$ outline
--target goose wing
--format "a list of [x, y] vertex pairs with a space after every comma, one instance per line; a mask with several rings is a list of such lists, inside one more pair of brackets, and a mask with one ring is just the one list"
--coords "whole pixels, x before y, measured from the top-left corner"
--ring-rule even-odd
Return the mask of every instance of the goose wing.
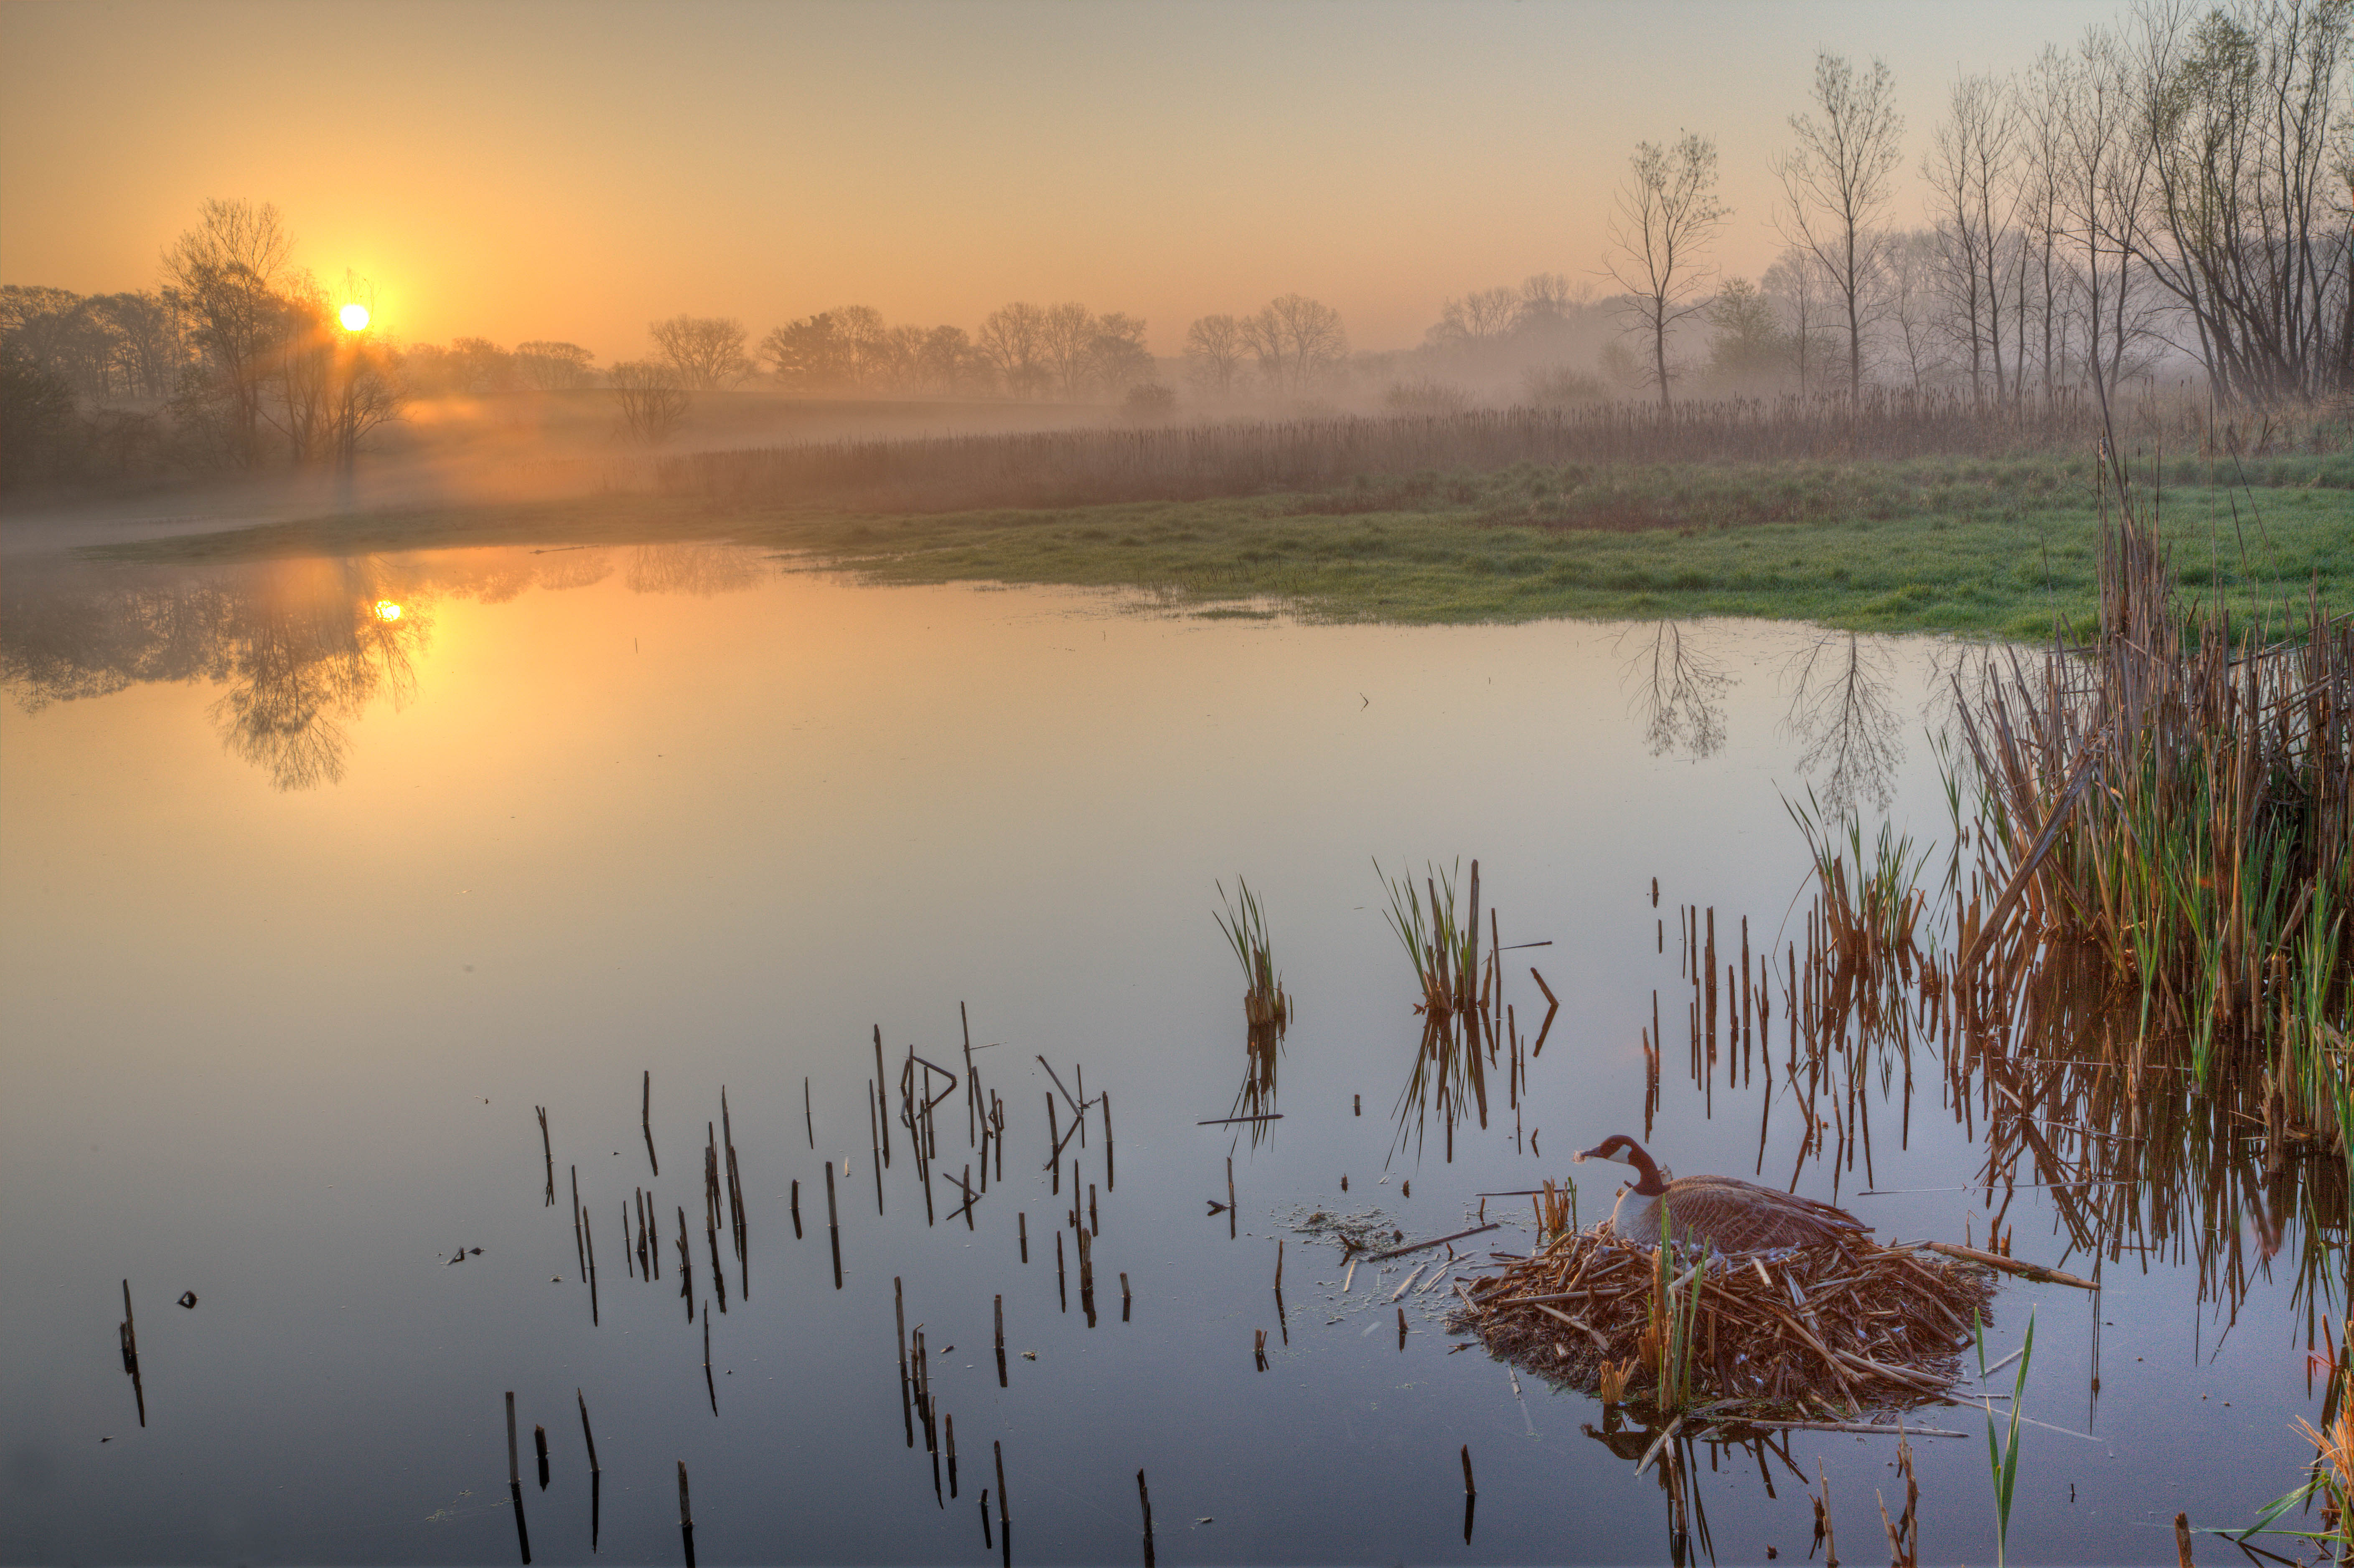
[[1678, 1232], [1710, 1240], [1722, 1250], [1735, 1251], [1832, 1244], [1858, 1237], [1868, 1230], [1851, 1215], [1830, 1205], [1733, 1178], [1700, 1175], [1672, 1182], [1665, 1198]]

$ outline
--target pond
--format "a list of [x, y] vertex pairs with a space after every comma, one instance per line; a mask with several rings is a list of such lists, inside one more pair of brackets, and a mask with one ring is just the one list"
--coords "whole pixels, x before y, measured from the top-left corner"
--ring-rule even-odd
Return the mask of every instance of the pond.
[[[1680, 1171], [1748, 1176], [1850, 1207], [1880, 1237], [1986, 1242], [1996, 1213], [2015, 1254], [2104, 1287], [2000, 1280], [1986, 1353], [2007, 1357], [2036, 1320], [2009, 1554], [2017, 1563], [2171, 1562], [2174, 1519], [2239, 1527], [2297, 1481], [2322, 1392], [2306, 1354], [2342, 1231], [2342, 1178], [2264, 1166], [2264, 1126], [2153, 1116], [2115, 1187], [2062, 1186], [1926, 1038], [1845, 1080], [1871, 1137], [1809, 1142], [1791, 1076], [1688, 1070], [1674, 1039], [1652, 1097], [1645, 1032], [1685, 1030], [1684, 910], [1712, 918], [1720, 951], [1801, 949], [1811, 861], [1786, 801], [1883, 815], [1925, 847], [1953, 836], [1936, 750], [1952, 651], [1761, 623], [1407, 628], [1309, 625], [1260, 609], [1181, 617], [1131, 595], [860, 586], [744, 550], [686, 545], [289, 560], [190, 571], [16, 560], [0, 592], [0, 997], [8, 1092], [0, 1097], [1, 1437], [6, 1561], [514, 1562], [505, 1394], [520, 1427], [523, 1512], [534, 1561], [680, 1562], [680, 1463], [704, 1562], [998, 1562], [1001, 1500], [1021, 1563], [1143, 1562], [1140, 1468], [1161, 1560], [1246, 1563], [1804, 1561], [1823, 1486], [1842, 1555], [1876, 1561], [1903, 1490], [1890, 1437], [1795, 1429], [1744, 1444], [1670, 1444], [1688, 1510], [1594, 1400], [1508, 1368], [1447, 1324], [1449, 1289], [1534, 1238], [1528, 1190], [1575, 1175], [1585, 1224], [1608, 1210], [1621, 1168], [1568, 1157], [1628, 1131]], [[1561, 1003], [1512, 1102], [1403, 1145], [1396, 1110], [1422, 1028], [1384, 875], [1467, 874], [1475, 858], [1520, 1035]], [[1996, 1516], [1979, 1412], [1931, 1404], [1907, 1420], [1968, 1436], [1915, 1440], [1922, 1550], [1930, 1561], [1993, 1561]], [[1262, 905], [1294, 1013], [1257, 1123], [1225, 1126], [1251, 1069], [1236, 959], [1214, 919], [1243, 877]], [[1415, 1242], [1500, 1221], [1392, 1298], [1441, 1248], [1348, 1270], [1317, 1212]], [[904, 1123], [878, 1170], [875, 1078], [896, 1108], [903, 1071], [939, 1094], [925, 1182]], [[899, 1369], [919, 1330], [940, 1457], [939, 1478]], [[704, 1235], [705, 1149], [742, 1202]], [[637, 1277], [641, 1203], [652, 1204], [660, 1279]], [[134, 1389], [118, 1340], [127, 1281], [141, 1372]], [[1078, 1227], [1095, 1277], [1093, 1321], [1079, 1298]], [[1004, 1131], [981, 1149], [970, 1084]], [[2335, 1180], [2333, 1234], [2305, 1222]]]

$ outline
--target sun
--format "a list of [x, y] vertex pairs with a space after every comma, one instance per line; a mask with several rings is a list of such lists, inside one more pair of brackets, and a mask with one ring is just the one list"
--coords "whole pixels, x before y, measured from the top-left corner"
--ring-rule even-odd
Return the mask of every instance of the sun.
[[370, 320], [370, 313], [366, 306], [355, 302], [343, 305], [339, 313], [339, 320], [345, 330], [356, 333], [366, 329]]
[[379, 620], [388, 622], [399, 620], [403, 613], [403, 608], [399, 604], [387, 600], [380, 600], [374, 607], [374, 612]]

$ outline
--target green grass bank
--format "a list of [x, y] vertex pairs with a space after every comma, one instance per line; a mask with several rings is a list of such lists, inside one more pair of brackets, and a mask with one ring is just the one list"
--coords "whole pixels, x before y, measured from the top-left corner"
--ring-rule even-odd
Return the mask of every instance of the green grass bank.
[[[1310, 493], [1040, 508], [886, 513], [681, 495], [614, 495], [559, 503], [387, 511], [111, 546], [91, 553], [115, 558], [195, 561], [492, 545], [620, 544], [720, 538], [765, 547], [879, 584], [992, 582], [1138, 589], [1173, 608], [1211, 615], [1300, 614], [1312, 620], [1418, 623], [1739, 615], [1809, 620], [1860, 630], [2048, 635], [2056, 620], [2088, 626], [2097, 605], [2097, 480], [2090, 459], [2054, 457], [1995, 460], [1547, 466], [1371, 477]], [[2354, 458], [2333, 454], [2222, 462], [2180, 459], [2135, 479], [2152, 496], [2185, 593], [2272, 613], [2317, 579], [2325, 600], [2344, 605], [2354, 584]]]

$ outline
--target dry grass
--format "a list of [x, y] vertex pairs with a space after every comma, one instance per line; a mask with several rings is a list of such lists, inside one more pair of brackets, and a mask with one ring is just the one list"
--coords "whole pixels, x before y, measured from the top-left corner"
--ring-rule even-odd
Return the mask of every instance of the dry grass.
[[1608, 1234], [1571, 1233], [1470, 1286], [1471, 1308], [1456, 1315], [1456, 1326], [1476, 1331], [1492, 1352], [1550, 1380], [1663, 1414], [1699, 1405], [1710, 1420], [1821, 1416], [1840, 1421], [1870, 1410], [1907, 1408], [1943, 1398], [1961, 1374], [1961, 1354], [1972, 1342], [1973, 1313], [1983, 1315], [1994, 1294], [1990, 1275], [1983, 1267], [1908, 1249], [1864, 1243], [1849, 1250], [1810, 1249], [1770, 1259], [1681, 1253]]
[[2139, 504], [2120, 511], [2103, 530], [2101, 617], [2097, 643], [2085, 650], [2052, 646], [2034, 663], [2015, 656], [1993, 664], [1960, 712], [1978, 787], [1978, 888], [1958, 919], [1964, 1009], [1978, 1018], [2014, 1011], [2028, 976], [2066, 948], [2087, 951], [2133, 998], [2124, 1044], [2141, 1062], [2153, 1044], [2179, 1043], [2202, 1082], [2225, 1059], [2254, 1060], [2277, 1071], [2279, 1105], [2267, 1118], [2276, 1132], [2289, 1112], [2332, 1132], [2348, 1122], [2349, 1004], [2354, 1002], [2354, 617], [2331, 615], [2315, 592], [2281, 620], [2243, 623], [2226, 602], [2182, 603], [2163, 546]]
[[[1042, 433], [833, 442], [685, 454], [661, 462], [656, 483], [663, 493], [716, 500], [828, 504], [906, 513], [991, 507], [1052, 507], [1328, 490], [1370, 476], [1543, 464], [1902, 460], [1930, 456], [1990, 458], [2093, 449], [2107, 431], [2097, 407], [2072, 396], [2008, 407], [1977, 404], [1964, 397], [1881, 389], [1852, 404], [1845, 397], [1681, 402], [1666, 410], [1648, 402], [1161, 427], [1080, 429]], [[2126, 419], [2127, 438], [2163, 449], [2232, 457], [2345, 449], [2346, 412], [2327, 408], [2231, 422], [2195, 400], [2150, 398]]]

